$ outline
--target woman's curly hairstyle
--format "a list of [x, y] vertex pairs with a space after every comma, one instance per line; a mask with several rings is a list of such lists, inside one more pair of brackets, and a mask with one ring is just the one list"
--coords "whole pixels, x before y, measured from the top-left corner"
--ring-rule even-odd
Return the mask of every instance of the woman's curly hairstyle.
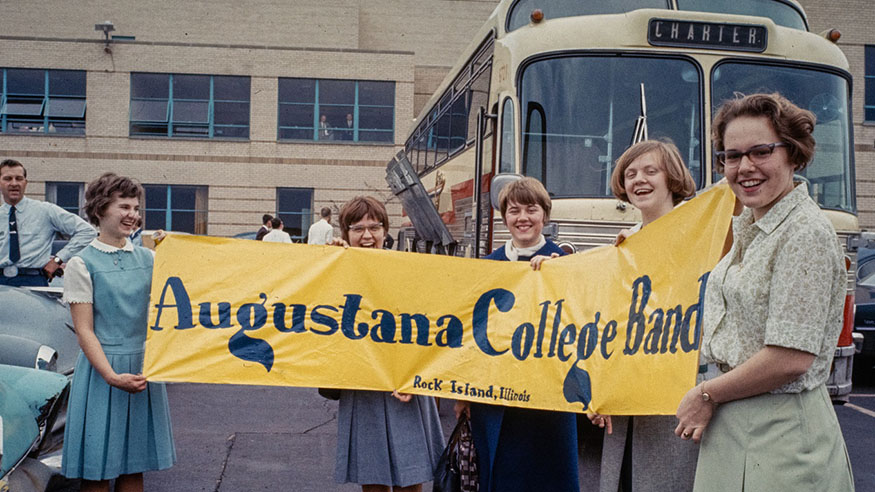
[[143, 200], [144, 192], [142, 186], [137, 182], [127, 177], [116, 175], [115, 173], [107, 172], [88, 184], [85, 194], [86, 202], [84, 208], [90, 222], [98, 227], [100, 218], [115, 198], [137, 198], [139, 202]]

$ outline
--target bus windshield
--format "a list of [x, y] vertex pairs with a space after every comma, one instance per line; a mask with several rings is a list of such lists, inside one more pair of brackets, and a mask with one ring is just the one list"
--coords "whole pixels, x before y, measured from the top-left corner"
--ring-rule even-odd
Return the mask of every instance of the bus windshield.
[[593, 197], [611, 197], [610, 176], [615, 161], [632, 142], [637, 120], [641, 114], [641, 86], [646, 100], [647, 126], [650, 139], [669, 138], [677, 145], [698, 186], [702, 183], [701, 75], [697, 65], [688, 59], [682, 58], [604, 55], [586, 56], [581, 55], [542, 59], [528, 64], [523, 70], [520, 83], [522, 154], [521, 158], [522, 174], [540, 179], [552, 196], [558, 198]]
[[837, 74], [794, 66], [781, 66], [732, 61], [719, 64], [712, 71], [712, 105], [715, 113], [723, 101], [735, 97], [735, 93], [750, 94], [761, 92], [779, 92], [800, 107], [812, 111], [817, 119], [814, 133], [816, 148], [814, 159], [805, 170], [799, 173], [809, 184], [809, 192], [821, 207], [846, 211], [853, 213], [855, 209], [852, 174], [853, 150], [850, 146], [849, 85], [846, 79]]
[[678, 0], [678, 10], [731, 14], [750, 15], [770, 18], [778, 25], [806, 31], [807, 29], [802, 13], [790, 5], [779, 0]]
[[519, 0], [509, 10], [506, 28], [507, 33], [529, 24], [531, 12], [535, 9], [541, 9], [546, 19], [550, 19], [586, 15], [614, 14], [629, 12], [634, 10], [647, 8], [664, 9], [669, 8], [668, 0], [558, 0], [547, 2], [540, 0]]

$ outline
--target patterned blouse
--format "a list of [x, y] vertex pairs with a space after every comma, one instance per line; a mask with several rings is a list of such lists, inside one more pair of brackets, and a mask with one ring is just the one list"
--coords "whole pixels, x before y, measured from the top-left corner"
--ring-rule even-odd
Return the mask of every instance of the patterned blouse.
[[746, 209], [733, 220], [734, 243], [730, 251], [711, 272], [706, 289], [703, 320], [704, 332], [702, 351], [706, 361], [737, 367], [767, 345], [790, 348], [814, 354], [816, 358], [806, 373], [799, 378], [776, 389], [771, 393], [795, 393], [816, 388], [826, 382], [841, 327], [847, 280], [842, 251], [832, 225], [809, 196], [806, 184], [800, 184], [755, 222], [751, 209]]

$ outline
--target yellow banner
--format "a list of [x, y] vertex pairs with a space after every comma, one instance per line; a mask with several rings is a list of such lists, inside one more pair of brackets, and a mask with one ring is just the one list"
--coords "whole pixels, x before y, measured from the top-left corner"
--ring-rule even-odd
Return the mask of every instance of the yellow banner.
[[144, 373], [150, 380], [161, 381], [347, 388], [405, 392], [515, 406], [570, 411], [594, 411], [610, 414], [673, 414], [683, 394], [694, 385], [697, 370], [703, 296], [708, 274], [721, 255], [734, 201], [728, 188], [720, 185], [674, 210], [616, 247], [604, 247], [546, 262], [541, 271], [532, 271], [527, 262], [502, 262], [366, 249], [272, 243], [192, 236], [170, 236], [158, 247], [153, 277]]

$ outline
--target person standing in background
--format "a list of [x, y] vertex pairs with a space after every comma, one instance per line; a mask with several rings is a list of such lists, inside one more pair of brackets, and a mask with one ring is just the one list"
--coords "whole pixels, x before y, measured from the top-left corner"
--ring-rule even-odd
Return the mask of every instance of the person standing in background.
[[257, 231], [255, 239], [258, 240], [262, 240], [267, 233], [271, 231], [271, 223], [273, 216], [269, 214], [264, 214], [262, 218], [262, 227]]
[[283, 222], [277, 216], [271, 220], [271, 225], [272, 229], [263, 237], [262, 241], [265, 242], [288, 243], [293, 243], [288, 233], [285, 232], [283, 228]]
[[331, 209], [328, 207], [323, 207], [320, 213], [321, 219], [309, 227], [307, 242], [309, 244], [324, 245], [329, 243], [333, 236], [333, 227], [331, 224]]

